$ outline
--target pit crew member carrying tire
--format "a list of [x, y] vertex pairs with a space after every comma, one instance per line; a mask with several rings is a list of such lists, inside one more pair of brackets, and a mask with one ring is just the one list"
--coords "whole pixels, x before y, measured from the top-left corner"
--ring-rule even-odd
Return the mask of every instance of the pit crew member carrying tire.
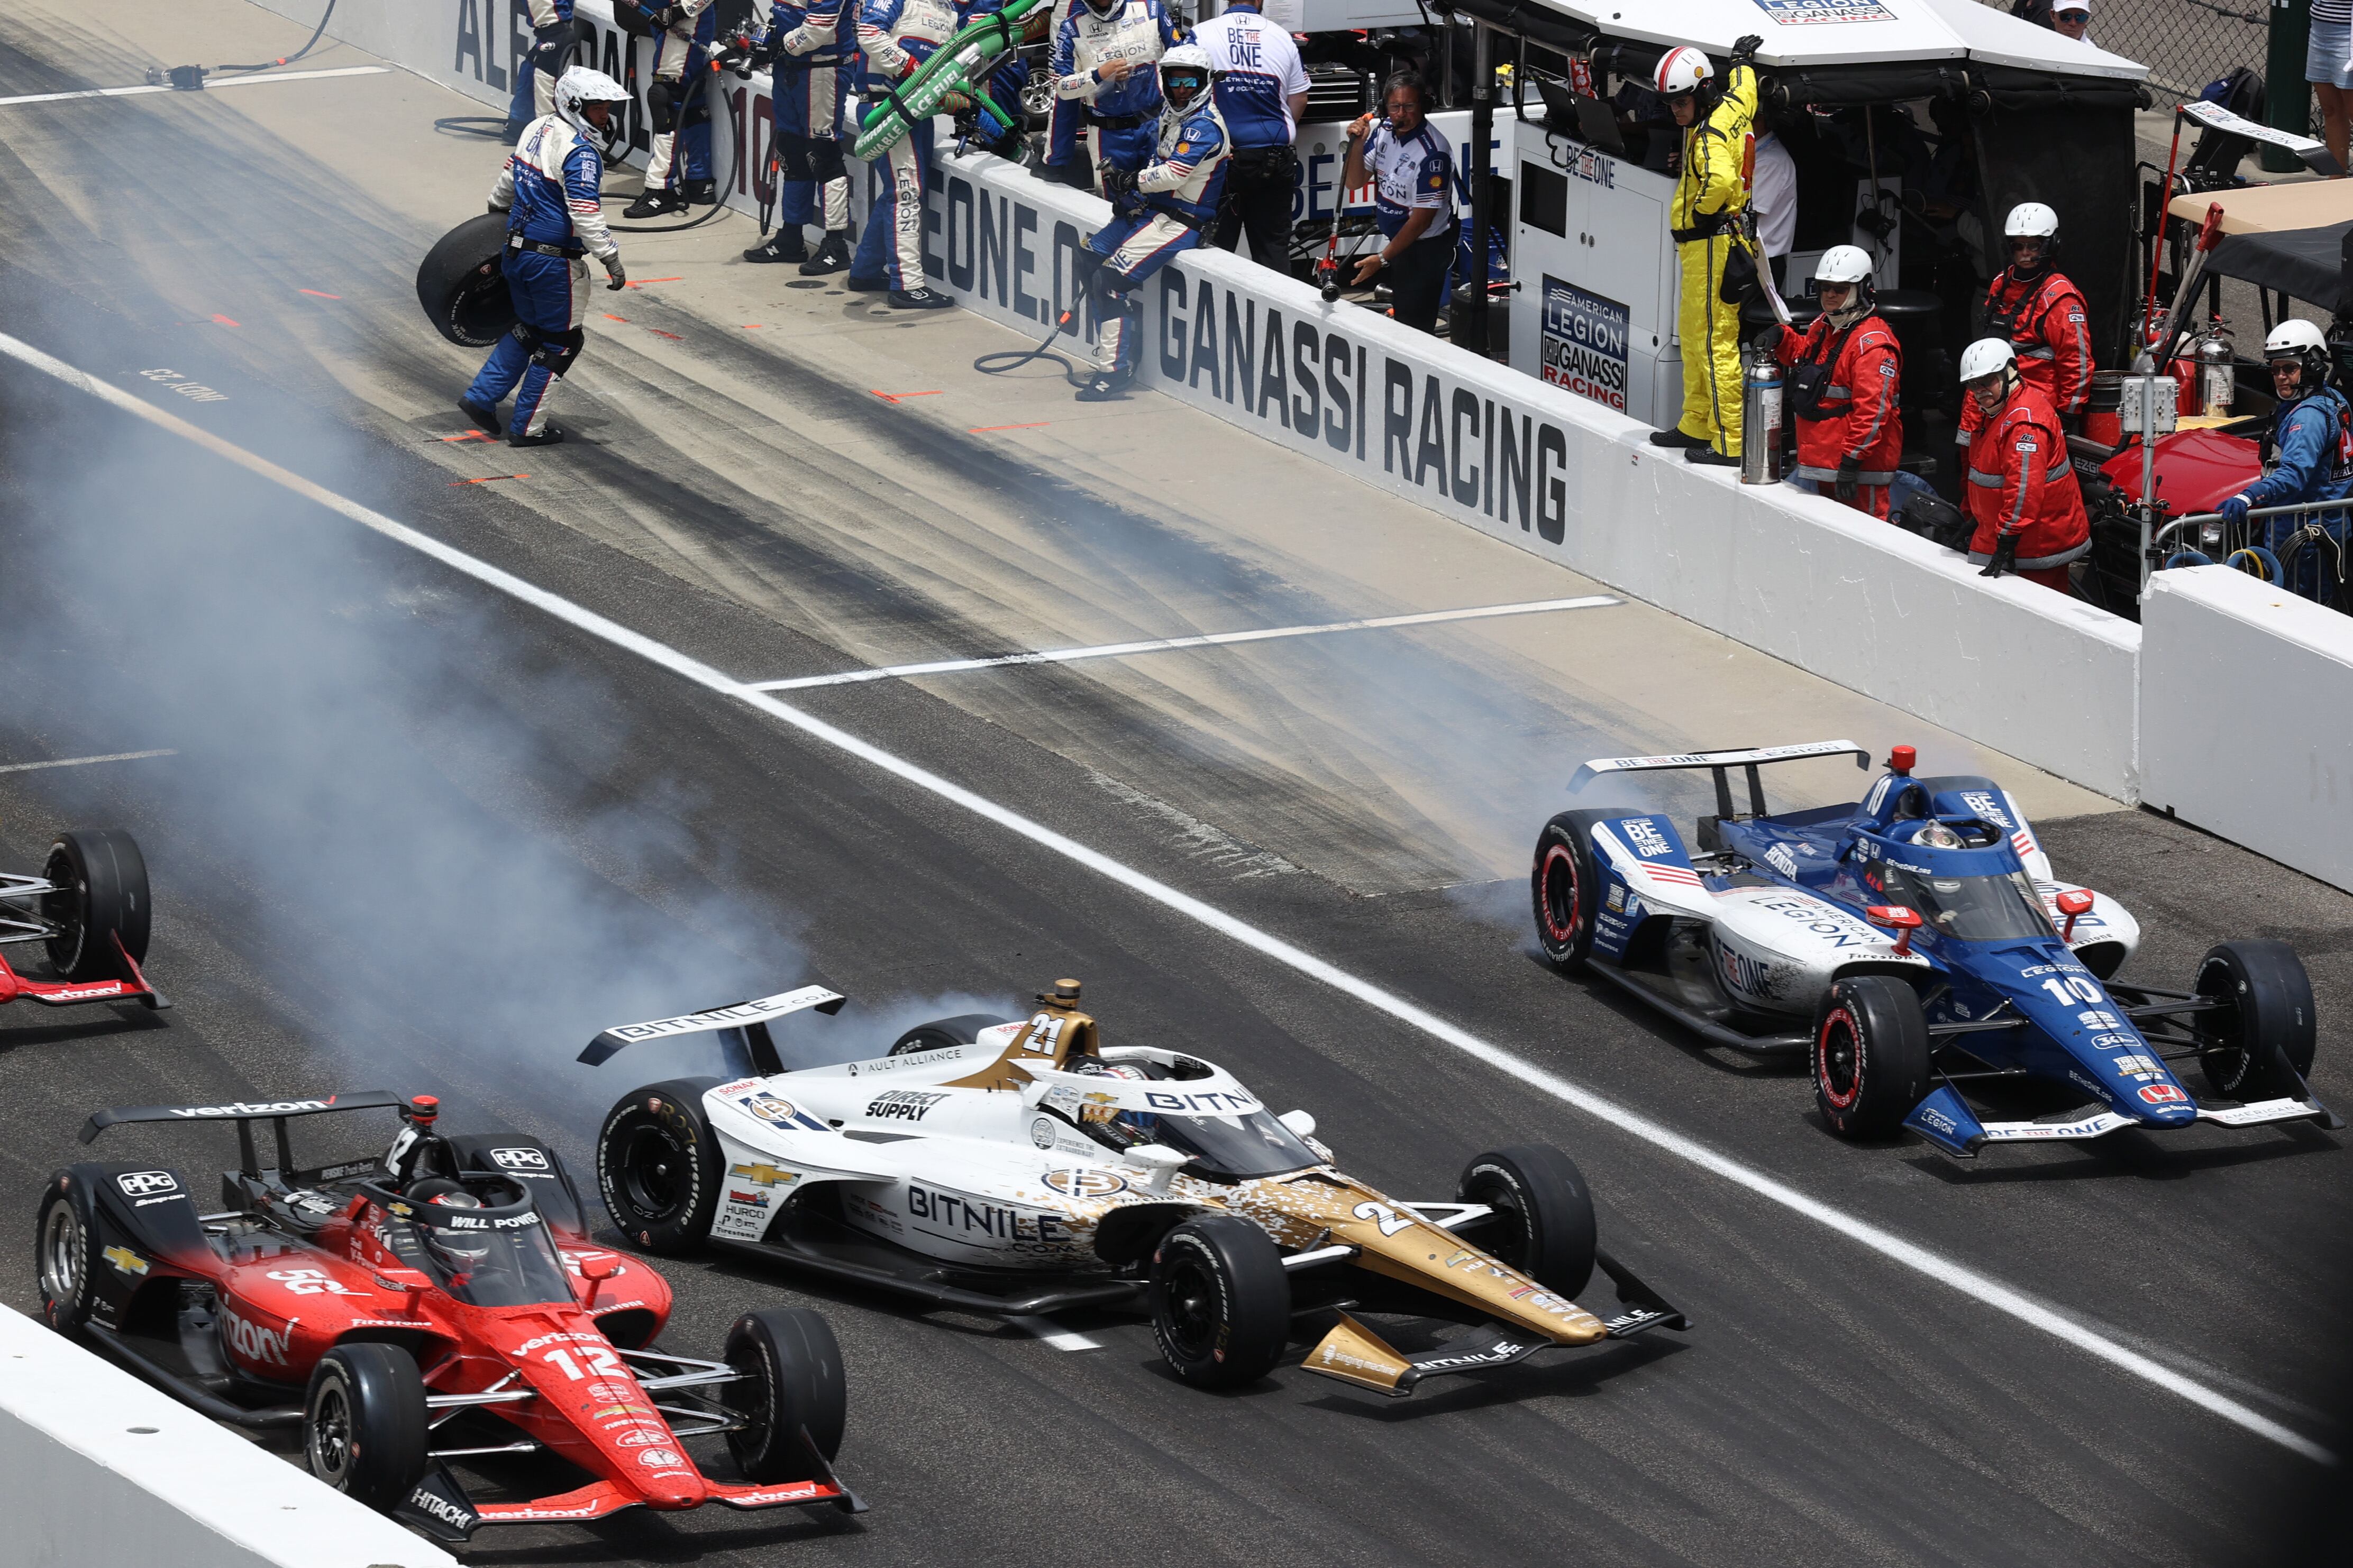
[[2022, 377], [2012, 344], [2004, 338], [1987, 338], [1969, 344], [1960, 359], [1959, 378], [1979, 418], [1968, 449], [1966, 510], [1977, 525], [1968, 557], [1989, 578], [2011, 572], [2064, 594], [2070, 587], [2067, 565], [2090, 549], [2089, 521], [2058, 417], [2047, 395]]
[[1869, 256], [1858, 247], [1843, 245], [1826, 250], [1817, 266], [1813, 282], [1823, 313], [1807, 328], [1778, 327], [1774, 355], [1790, 373], [1785, 395], [1796, 420], [1798, 464], [1793, 479], [1819, 491], [1826, 485], [1838, 500], [1885, 521], [1890, 513], [1890, 492], [1903, 446], [1898, 395], [1902, 380], [1901, 352], [1894, 332], [1875, 312], [1873, 270]]
[[496, 405], [512, 391], [516, 398], [507, 434], [512, 446], [552, 445], [564, 439], [562, 429], [546, 421], [553, 381], [565, 375], [582, 350], [589, 280], [584, 256], [598, 258], [615, 291], [628, 281], [617, 247], [602, 216], [600, 190], [606, 154], [624, 132], [629, 92], [609, 76], [575, 66], [556, 84], [556, 111], [533, 121], [502, 167], [489, 201], [492, 211], [510, 214], [502, 268], [518, 317], [514, 329], [499, 342], [459, 405], [482, 429], [494, 435], [501, 429]]
[[[2088, 308], [2081, 289], [2054, 267], [2059, 247], [2057, 213], [2042, 203], [2027, 202], [2011, 208], [2004, 226], [2011, 262], [1990, 284], [1984, 304], [1984, 334], [2011, 342], [2022, 377], [2050, 399], [2067, 433], [2079, 433], [2095, 370], [2088, 327]], [[1965, 399], [1957, 439], [1966, 446], [1977, 425], [1978, 414]]]
[[1655, 446], [1683, 448], [1689, 461], [1736, 467], [1740, 460], [1743, 386], [1738, 308], [1722, 300], [1723, 277], [1749, 198], [1744, 170], [1757, 101], [1757, 79], [1751, 62], [1763, 37], [1752, 34], [1736, 41], [1724, 86], [1705, 53], [1688, 46], [1672, 49], [1662, 58], [1651, 84], [1683, 130], [1680, 172], [1668, 215], [1680, 268], [1679, 332], [1684, 407], [1677, 426], [1651, 436]]
[[1101, 371], [1077, 394], [1079, 402], [1117, 398], [1133, 380], [1143, 303], [1136, 288], [1181, 251], [1199, 245], [1202, 233], [1217, 217], [1231, 144], [1212, 95], [1210, 58], [1196, 44], [1173, 47], [1159, 58], [1157, 73], [1162, 101], [1154, 161], [1132, 176], [1107, 160], [1099, 166], [1113, 206], [1113, 220], [1088, 239], [1084, 254], [1095, 263], [1090, 281], [1101, 326]]
[[[2274, 430], [2274, 460], [2263, 476], [2216, 508], [2232, 523], [2246, 523], [2250, 509], [2345, 499], [2353, 492], [2353, 405], [2327, 382], [2331, 354], [2321, 329], [2311, 321], [2292, 318], [2276, 327], [2263, 344], [2277, 399]], [[2334, 598], [2344, 578], [2347, 513], [2337, 511], [2267, 518], [2257, 541], [2281, 563], [2287, 585], [2296, 594], [2326, 603]]]

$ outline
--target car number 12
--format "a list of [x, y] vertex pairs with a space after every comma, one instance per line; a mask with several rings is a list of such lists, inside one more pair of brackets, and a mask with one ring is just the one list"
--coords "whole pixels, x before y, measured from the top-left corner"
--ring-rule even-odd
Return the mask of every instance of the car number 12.
[[582, 1352], [589, 1365], [585, 1373], [576, 1362], [573, 1352], [560, 1348], [543, 1352], [543, 1359], [559, 1367], [570, 1381], [580, 1381], [589, 1377], [627, 1376], [628, 1372], [620, 1361], [616, 1351], [609, 1347], [598, 1346]]

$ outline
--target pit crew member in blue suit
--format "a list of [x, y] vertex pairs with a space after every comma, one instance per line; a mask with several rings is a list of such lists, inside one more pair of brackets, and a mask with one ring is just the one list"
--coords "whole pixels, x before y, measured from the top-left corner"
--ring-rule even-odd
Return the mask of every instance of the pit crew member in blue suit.
[[556, 84], [554, 112], [533, 121], [501, 169], [490, 197], [491, 209], [510, 214], [502, 268], [519, 319], [514, 329], [500, 341], [459, 405], [479, 428], [494, 435], [501, 429], [496, 405], [512, 391], [516, 399], [507, 433], [513, 447], [550, 445], [565, 437], [546, 418], [553, 382], [565, 374], [582, 350], [588, 281], [586, 254], [601, 261], [613, 290], [628, 281], [618, 250], [602, 215], [600, 189], [606, 153], [623, 133], [630, 95], [617, 81], [588, 68], [574, 67]]
[[[934, 148], [933, 122], [927, 118], [893, 143], [882, 163], [883, 190], [871, 207], [846, 283], [852, 290], [889, 291], [890, 303], [904, 309], [940, 309], [955, 304], [952, 298], [927, 286], [922, 258], [925, 183]], [[912, 74], [957, 29], [956, 11], [947, 0], [867, 0], [858, 22], [858, 40], [865, 59], [865, 85], [871, 102]]]
[[1096, 193], [1110, 195], [1103, 172], [1111, 166], [1131, 175], [1141, 172], [1155, 156], [1163, 108], [1161, 88], [1152, 66], [1178, 37], [1178, 29], [1159, 0], [1080, 0], [1058, 28], [1050, 66], [1058, 104], [1071, 102], [1082, 108]]
[[1169, 48], [1159, 58], [1156, 74], [1163, 105], [1156, 125], [1152, 161], [1132, 175], [1112, 161], [1100, 165], [1113, 208], [1113, 220], [1088, 239], [1085, 252], [1098, 260], [1090, 280], [1100, 332], [1100, 371], [1076, 396], [1086, 403], [1117, 398], [1133, 381], [1142, 305], [1138, 286], [1178, 254], [1199, 244], [1203, 230], [1216, 221], [1230, 151], [1229, 138], [1212, 93], [1209, 56], [1198, 46], [1187, 42]]
[[715, 36], [717, 16], [712, 0], [674, 0], [658, 8], [651, 7], [654, 23], [654, 67], [646, 95], [653, 130], [642, 195], [622, 215], [632, 222], [686, 209], [685, 179], [673, 179], [681, 115], [687, 111], [685, 78], [690, 69], [699, 73]]
[[1352, 123], [1344, 174], [1344, 188], [1354, 192], [1369, 180], [1375, 184], [1376, 221], [1385, 243], [1357, 264], [1353, 286], [1365, 288], [1385, 270], [1392, 291], [1394, 319], [1401, 325], [1433, 333], [1445, 281], [1455, 253], [1452, 157], [1445, 139], [1435, 132], [1425, 118], [1430, 93], [1421, 77], [1408, 71], [1391, 79], [1383, 91], [1385, 120], [1377, 124], [1369, 111]]
[[[854, 96], [856, 61], [854, 0], [776, 0], [759, 52], [775, 57], [772, 114], [779, 166], [776, 233], [766, 244], [742, 253], [746, 262], [799, 262], [802, 276], [825, 275], [848, 268], [850, 187], [843, 155]], [[827, 235], [814, 258], [807, 255], [802, 230], [813, 216], [820, 216]], [[845, 24], [844, 7], [853, 11]]]
[[1212, 243], [1230, 250], [1247, 230], [1252, 258], [1259, 265], [1287, 274], [1298, 165], [1295, 151], [1296, 121], [1307, 98], [1308, 83], [1299, 52], [1289, 33], [1260, 15], [1259, 0], [1231, 0], [1226, 10], [1201, 24], [1193, 37], [1209, 56], [1216, 79], [1214, 92], [1235, 146], [1229, 167], [1225, 208]]
[[[2279, 324], [2263, 345], [2276, 393], [2273, 467], [2261, 478], [2216, 509], [2232, 523], [2245, 523], [2249, 509], [2344, 499], [2353, 492], [2353, 405], [2327, 381], [2331, 357], [2321, 328], [2310, 321], [2293, 318]], [[2283, 562], [2292, 592], [2324, 602], [2333, 599], [2343, 579], [2348, 530], [2347, 512], [2334, 511], [2264, 518], [2258, 541]], [[2289, 566], [2289, 550], [2297, 549], [2300, 558]], [[2297, 537], [2316, 529], [2319, 536]]]

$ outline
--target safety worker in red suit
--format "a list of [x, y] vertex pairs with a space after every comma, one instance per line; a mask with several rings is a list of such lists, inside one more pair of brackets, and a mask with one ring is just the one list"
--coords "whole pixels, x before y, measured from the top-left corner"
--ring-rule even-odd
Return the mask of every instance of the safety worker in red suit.
[[1745, 171], [1758, 97], [1752, 61], [1762, 37], [1751, 34], [1736, 41], [1723, 86], [1708, 56], [1691, 47], [1670, 49], [1658, 65], [1651, 85], [1683, 130], [1679, 173], [1668, 216], [1682, 275], [1677, 327], [1681, 348], [1683, 406], [1677, 426], [1651, 436], [1652, 445], [1683, 448], [1691, 461], [1736, 467], [1740, 459], [1743, 382], [1738, 308], [1721, 300], [1724, 273], [1749, 199]]
[[1894, 332], [1874, 311], [1873, 263], [1861, 247], [1843, 244], [1823, 252], [1812, 278], [1821, 313], [1808, 328], [1780, 327], [1772, 351], [1789, 374], [1784, 388], [1785, 402], [1795, 417], [1799, 465], [1793, 478], [1820, 491], [1826, 485], [1838, 500], [1884, 521], [1890, 516], [1890, 490], [1903, 447], [1898, 395], [1902, 379], [1901, 353]]
[[[2029, 201], [2012, 207], [2004, 226], [2010, 263], [1990, 284], [1984, 304], [1984, 336], [2005, 338], [2012, 343], [2021, 375], [2051, 401], [2067, 434], [2080, 433], [2094, 371], [2087, 304], [2081, 289], [2056, 268], [2058, 216], [2051, 206]], [[1965, 443], [1976, 427], [1977, 416], [1964, 405], [1957, 438]]]
[[1978, 340], [1963, 350], [1958, 376], [1979, 417], [1968, 449], [1964, 508], [1976, 524], [1968, 558], [1989, 578], [2010, 572], [2061, 592], [2069, 592], [2068, 564], [2090, 550], [2089, 521], [2058, 416], [2046, 393], [2024, 379], [2011, 342], [1999, 337]]

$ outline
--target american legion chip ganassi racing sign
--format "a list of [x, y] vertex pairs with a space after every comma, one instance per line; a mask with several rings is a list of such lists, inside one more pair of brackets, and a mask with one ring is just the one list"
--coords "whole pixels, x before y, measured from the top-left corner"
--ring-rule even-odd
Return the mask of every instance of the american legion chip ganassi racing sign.
[[[1316, 290], [1219, 251], [1189, 251], [1147, 282], [1138, 383], [1497, 535], [1558, 547], [1570, 520], [1569, 453], [1590, 437], [1557, 411], [1566, 392], [1459, 353], [1358, 306], [1324, 303]], [[1073, 302], [1072, 270], [1078, 250], [1107, 215], [1099, 199], [1031, 178], [1015, 165], [984, 155], [934, 161], [923, 249], [928, 278], [966, 308], [1041, 340]], [[1094, 357], [1094, 323], [1083, 300], [1055, 346], [1082, 362]]]

